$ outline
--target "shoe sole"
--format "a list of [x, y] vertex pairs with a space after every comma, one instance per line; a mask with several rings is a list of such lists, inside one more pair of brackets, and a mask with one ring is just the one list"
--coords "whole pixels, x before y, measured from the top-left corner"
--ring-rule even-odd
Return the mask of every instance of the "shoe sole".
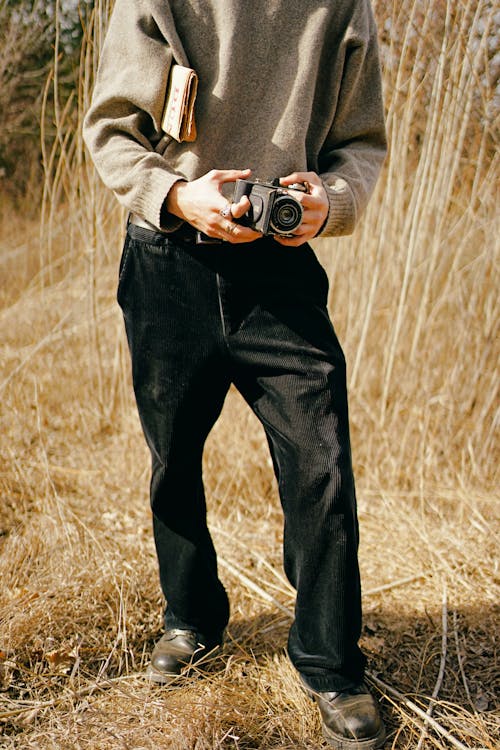
[[380, 750], [383, 746], [385, 744], [386, 736], [385, 728], [382, 726], [376, 736], [364, 740], [354, 739], [352, 740], [331, 734], [323, 726], [323, 736], [329, 745], [339, 750]]
[[168, 684], [174, 681], [183, 675], [183, 673], [175, 674], [171, 674], [157, 671], [149, 664], [144, 675], [148, 681], [163, 685]]

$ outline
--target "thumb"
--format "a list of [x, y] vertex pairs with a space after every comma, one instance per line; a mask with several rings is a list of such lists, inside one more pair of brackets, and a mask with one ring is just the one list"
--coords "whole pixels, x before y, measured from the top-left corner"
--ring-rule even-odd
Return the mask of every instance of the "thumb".
[[231, 213], [234, 218], [238, 219], [242, 217], [246, 213], [247, 213], [251, 206], [249, 198], [246, 196], [242, 196], [238, 202], [231, 204]]

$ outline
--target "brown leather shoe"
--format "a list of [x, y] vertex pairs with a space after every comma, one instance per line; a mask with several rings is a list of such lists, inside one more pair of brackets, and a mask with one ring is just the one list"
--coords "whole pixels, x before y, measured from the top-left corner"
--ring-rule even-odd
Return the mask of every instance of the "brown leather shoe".
[[208, 649], [201, 641], [202, 640], [196, 632], [190, 630], [176, 629], [171, 629], [166, 631], [154, 648], [152, 653], [151, 662], [147, 670], [146, 675], [150, 680], [162, 684], [168, 683], [184, 672], [188, 671], [193, 664], [208, 656], [214, 655], [220, 648], [220, 644]]
[[328, 743], [339, 750], [375, 750], [382, 747], [385, 741], [385, 728], [379, 713], [376, 702], [364, 684], [342, 692], [320, 692], [312, 690], [301, 675], [302, 685], [307, 694], [317, 703], [322, 718], [323, 734]]

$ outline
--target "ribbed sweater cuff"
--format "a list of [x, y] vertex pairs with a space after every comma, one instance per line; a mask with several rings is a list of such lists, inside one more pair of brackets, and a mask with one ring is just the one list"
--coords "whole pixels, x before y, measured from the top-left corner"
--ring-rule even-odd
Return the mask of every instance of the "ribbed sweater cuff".
[[353, 194], [347, 182], [341, 178], [337, 178], [332, 186], [323, 182], [329, 201], [329, 212], [326, 220], [318, 236], [323, 237], [329, 237], [352, 234], [356, 223], [356, 208]]
[[163, 203], [173, 185], [184, 178], [178, 175], [159, 169], [149, 170], [147, 183], [142, 191], [138, 191], [136, 209], [137, 213], [150, 223], [157, 227], [167, 231], [172, 231], [180, 227], [183, 221], [179, 218], [162, 210]]

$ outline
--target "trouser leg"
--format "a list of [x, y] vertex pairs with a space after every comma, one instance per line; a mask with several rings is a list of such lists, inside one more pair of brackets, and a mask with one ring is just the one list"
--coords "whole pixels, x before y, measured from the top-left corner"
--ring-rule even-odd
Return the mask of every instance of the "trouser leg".
[[[296, 281], [277, 280], [271, 293], [264, 292], [253, 306], [249, 303], [250, 312], [228, 338], [236, 368], [235, 383], [263, 424], [271, 447], [284, 513], [284, 563], [287, 576], [297, 591], [295, 618], [289, 637], [289, 652], [292, 662], [314, 690], [343, 690], [363, 680], [364, 658], [358, 646], [361, 624], [361, 597], [357, 556], [358, 527], [349, 435], [345, 364], [344, 356], [326, 311], [326, 291], [323, 274], [313, 265], [297, 269]], [[241, 308], [241, 291], [237, 292]]]
[[205, 498], [202, 479], [202, 453], [205, 440], [221, 409], [229, 384], [221, 363], [220, 353], [218, 300], [212, 274], [208, 273], [185, 252], [159, 234], [147, 233], [129, 227], [122, 263], [118, 296], [124, 315], [131, 356], [134, 388], [140, 419], [152, 457], [151, 498], [154, 534], [162, 588], [167, 602], [165, 621], [168, 627], [194, 627], [209, 640], [218, 641], [228, 620], [229, 608], [227, 596], [218, 576], [215, 550], [207, 527]]

